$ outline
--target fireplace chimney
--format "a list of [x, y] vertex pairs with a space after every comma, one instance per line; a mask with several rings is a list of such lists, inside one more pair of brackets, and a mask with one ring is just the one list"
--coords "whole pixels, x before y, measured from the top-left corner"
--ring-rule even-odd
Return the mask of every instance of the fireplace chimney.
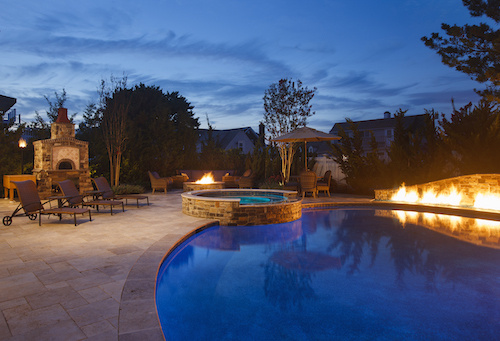
[[58, 116], [55, 122], [60, 123], [71, 123], [69, 119], [68, 120], [67, 112], [67, 108], [59, 108], [58, 111]]

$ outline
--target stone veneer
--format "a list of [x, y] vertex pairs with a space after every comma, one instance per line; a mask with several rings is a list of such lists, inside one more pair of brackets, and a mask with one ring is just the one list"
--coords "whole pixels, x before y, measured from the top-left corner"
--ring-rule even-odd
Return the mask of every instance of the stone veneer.
[[[407, 191], [417, 190], [420, 198], [425, 191], [432, 190], [436, 193], [444, 192], [452, 186], [456, 188], [457, 192], [462, 194], [461, 206], [473, 206], [476, 195], [480, 192], [485, 193], [500, 194], [500, 174], [476, 174], [472, 175], [461, 176], [417, 185], [405, 187]], [[393, 195], [399, 190], [397, 189], [383, 189], [381, 190], [375, 190], [375, 200], [381, 200], [385, 201], [390, 200]]]
[[259, 225], [281, 223], [293, 221], [299, 219], [302, 214], [302, 200], [297, 199], [297, 192], [287, 191], [262, 190], [255, 189], [246, 191], [278, 192], [289, 198], [289, 200], [270, 204], [240, 205], [239, 199], [233, 198], [209, 197], [196, 196], [197, 191], [182, 194], [182, 213], [201, 218], [214, 219], [219, 220], [220, 224], [229, 226], [240, 225]]
[[[93, 189], [90, 176], [89, 161], [88, 142], [77, 140], [75, 134], [74, 124], [69, 121], [67, 117], [67, 109], [60, 107], [58, 119], [51, 126], [51, 138], [44, 140], [34, 141], [34, 166], [33, 173], [37, 178], [37, 187], [41, 198], [44, 199], [53, 194], [53, 187], [59, 181], [69, 179], [75, 182], [78, 186], [81, 193]], [[71, 165], [71, 169], [65, 169], [60, 167], [63, 162], [67, 165]]]
[[224, 188], [224, 182], [215, 182], [208, 184], [200, 184], [193, 182], [184, 182], [183, 185], [183, 191], [186, 192], [202, 190], [216, 189], [220, 189]]

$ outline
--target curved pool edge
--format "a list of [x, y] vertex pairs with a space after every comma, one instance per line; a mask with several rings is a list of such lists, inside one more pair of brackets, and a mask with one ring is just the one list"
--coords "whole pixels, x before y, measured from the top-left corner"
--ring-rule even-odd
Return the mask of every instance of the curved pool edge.
[[[142, 339], [155, 340], [165, 340], [160, 324], [157, 312], [155, 296], [157, 275], [163, 260], [171, 254], [176, 247], [194, 234], [205, 229], [220, 224], [215, 220], [205, 220], [205, 222], [201, 221], [192, 224], [193, 228], [187, 233], [183, 235], [166, 235], [146, 250], [133, 266], [125, 282], [120, 302], [118, 328], [118, 340], [123, 341]], [[424, 212], [432, 211], [433, 206], [426, 206], [370, 200], [366, 201], [352, 201], [311, 203], [302, 203], [302, 208], [306, 210], [313, 209], [349, 207], [380, 207], [386, 209], [396, 209], [415, 210], [419, 209]], [[475, 213], [475, 217], [500, 221], [500, 213], [489, 212], [469, 209], [460, 209], [461, 212]], [[445, 214], [452, 214], [453, 208], [434, 207], [436, 212], [450, 212]], [[123, 315], [136, 317], [135, 321], [122, 319]], [[126, 293], [134, 294], [134, 299], [126, 299]], [[133, 322], [133, 329], [128, 325]]]
[[135, 340], [156, 340], [163, 341], [165, 340], [158, 317], [155, 296], [157, 275], [161, 265], [166, 257], [182, 243], [193, 235], [203, 230], [220, 224], [215, 220], [201, 220], [190, 224], [186, 227], [189, 232], [182, 234], [168, 234], [158, 240], [143, 252], [131, 269], [126, 279], [124, 284], [119, 306], [118, 327], [118, 340], [124, 341]]

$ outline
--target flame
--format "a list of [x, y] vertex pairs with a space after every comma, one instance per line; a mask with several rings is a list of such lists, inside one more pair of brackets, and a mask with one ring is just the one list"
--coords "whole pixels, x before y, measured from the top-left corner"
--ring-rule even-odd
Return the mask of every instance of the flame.
[[197, 184], [210, 184], [215, 182], [212, 172], [208, 172], [210, 173], [205, 173], [202, 178], [194, 182]]
[[489, 194], [478, 193], [476, 196], [474, 203], [474, 207], [476, 208], [485, 209], [496, 210], [500, 210], [500, 195], [488, 193]]
[[[396, 201], [410, 203], [415, 203], [435, 205], [466, 206], [461, 202], [464, 196], [453, 186], [438, 193], [431, 189], [424, 191], [421, 195], [415, 190], [408, 190], [403, 183], [396, 193], [391, 198], [391, 200]], [[484, 193], [478, 193], [475, 198], [473, 206], [475, 208], [492, 210], [496, 210], [500, 211], [500, 194]]]
[[408, 192], [407, 193], [406, 188], [404, 184], [402, 184], [398, 191], [391, 199], [392, 200], [397, 201], [408, 202], [413, 203], [418, 202], [418, 197], [419, 197], [417, 192], [413, 190]]

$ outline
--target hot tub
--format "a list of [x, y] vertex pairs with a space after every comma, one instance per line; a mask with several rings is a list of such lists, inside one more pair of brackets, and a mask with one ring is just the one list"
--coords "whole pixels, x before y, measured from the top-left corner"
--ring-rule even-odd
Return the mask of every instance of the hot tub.
[[301, 201], [297, 197], [297, 192], [293, 191], [258, 189], [222, 189], [218, 190], [206, 190], [186, 192], [182, 194], [182, 201], [183, 213], [196, 217], [220, 220], [220, 224], [229, 226], [238, 225], [259, 225], [281, 223], [297, 220], [301, 217]]

